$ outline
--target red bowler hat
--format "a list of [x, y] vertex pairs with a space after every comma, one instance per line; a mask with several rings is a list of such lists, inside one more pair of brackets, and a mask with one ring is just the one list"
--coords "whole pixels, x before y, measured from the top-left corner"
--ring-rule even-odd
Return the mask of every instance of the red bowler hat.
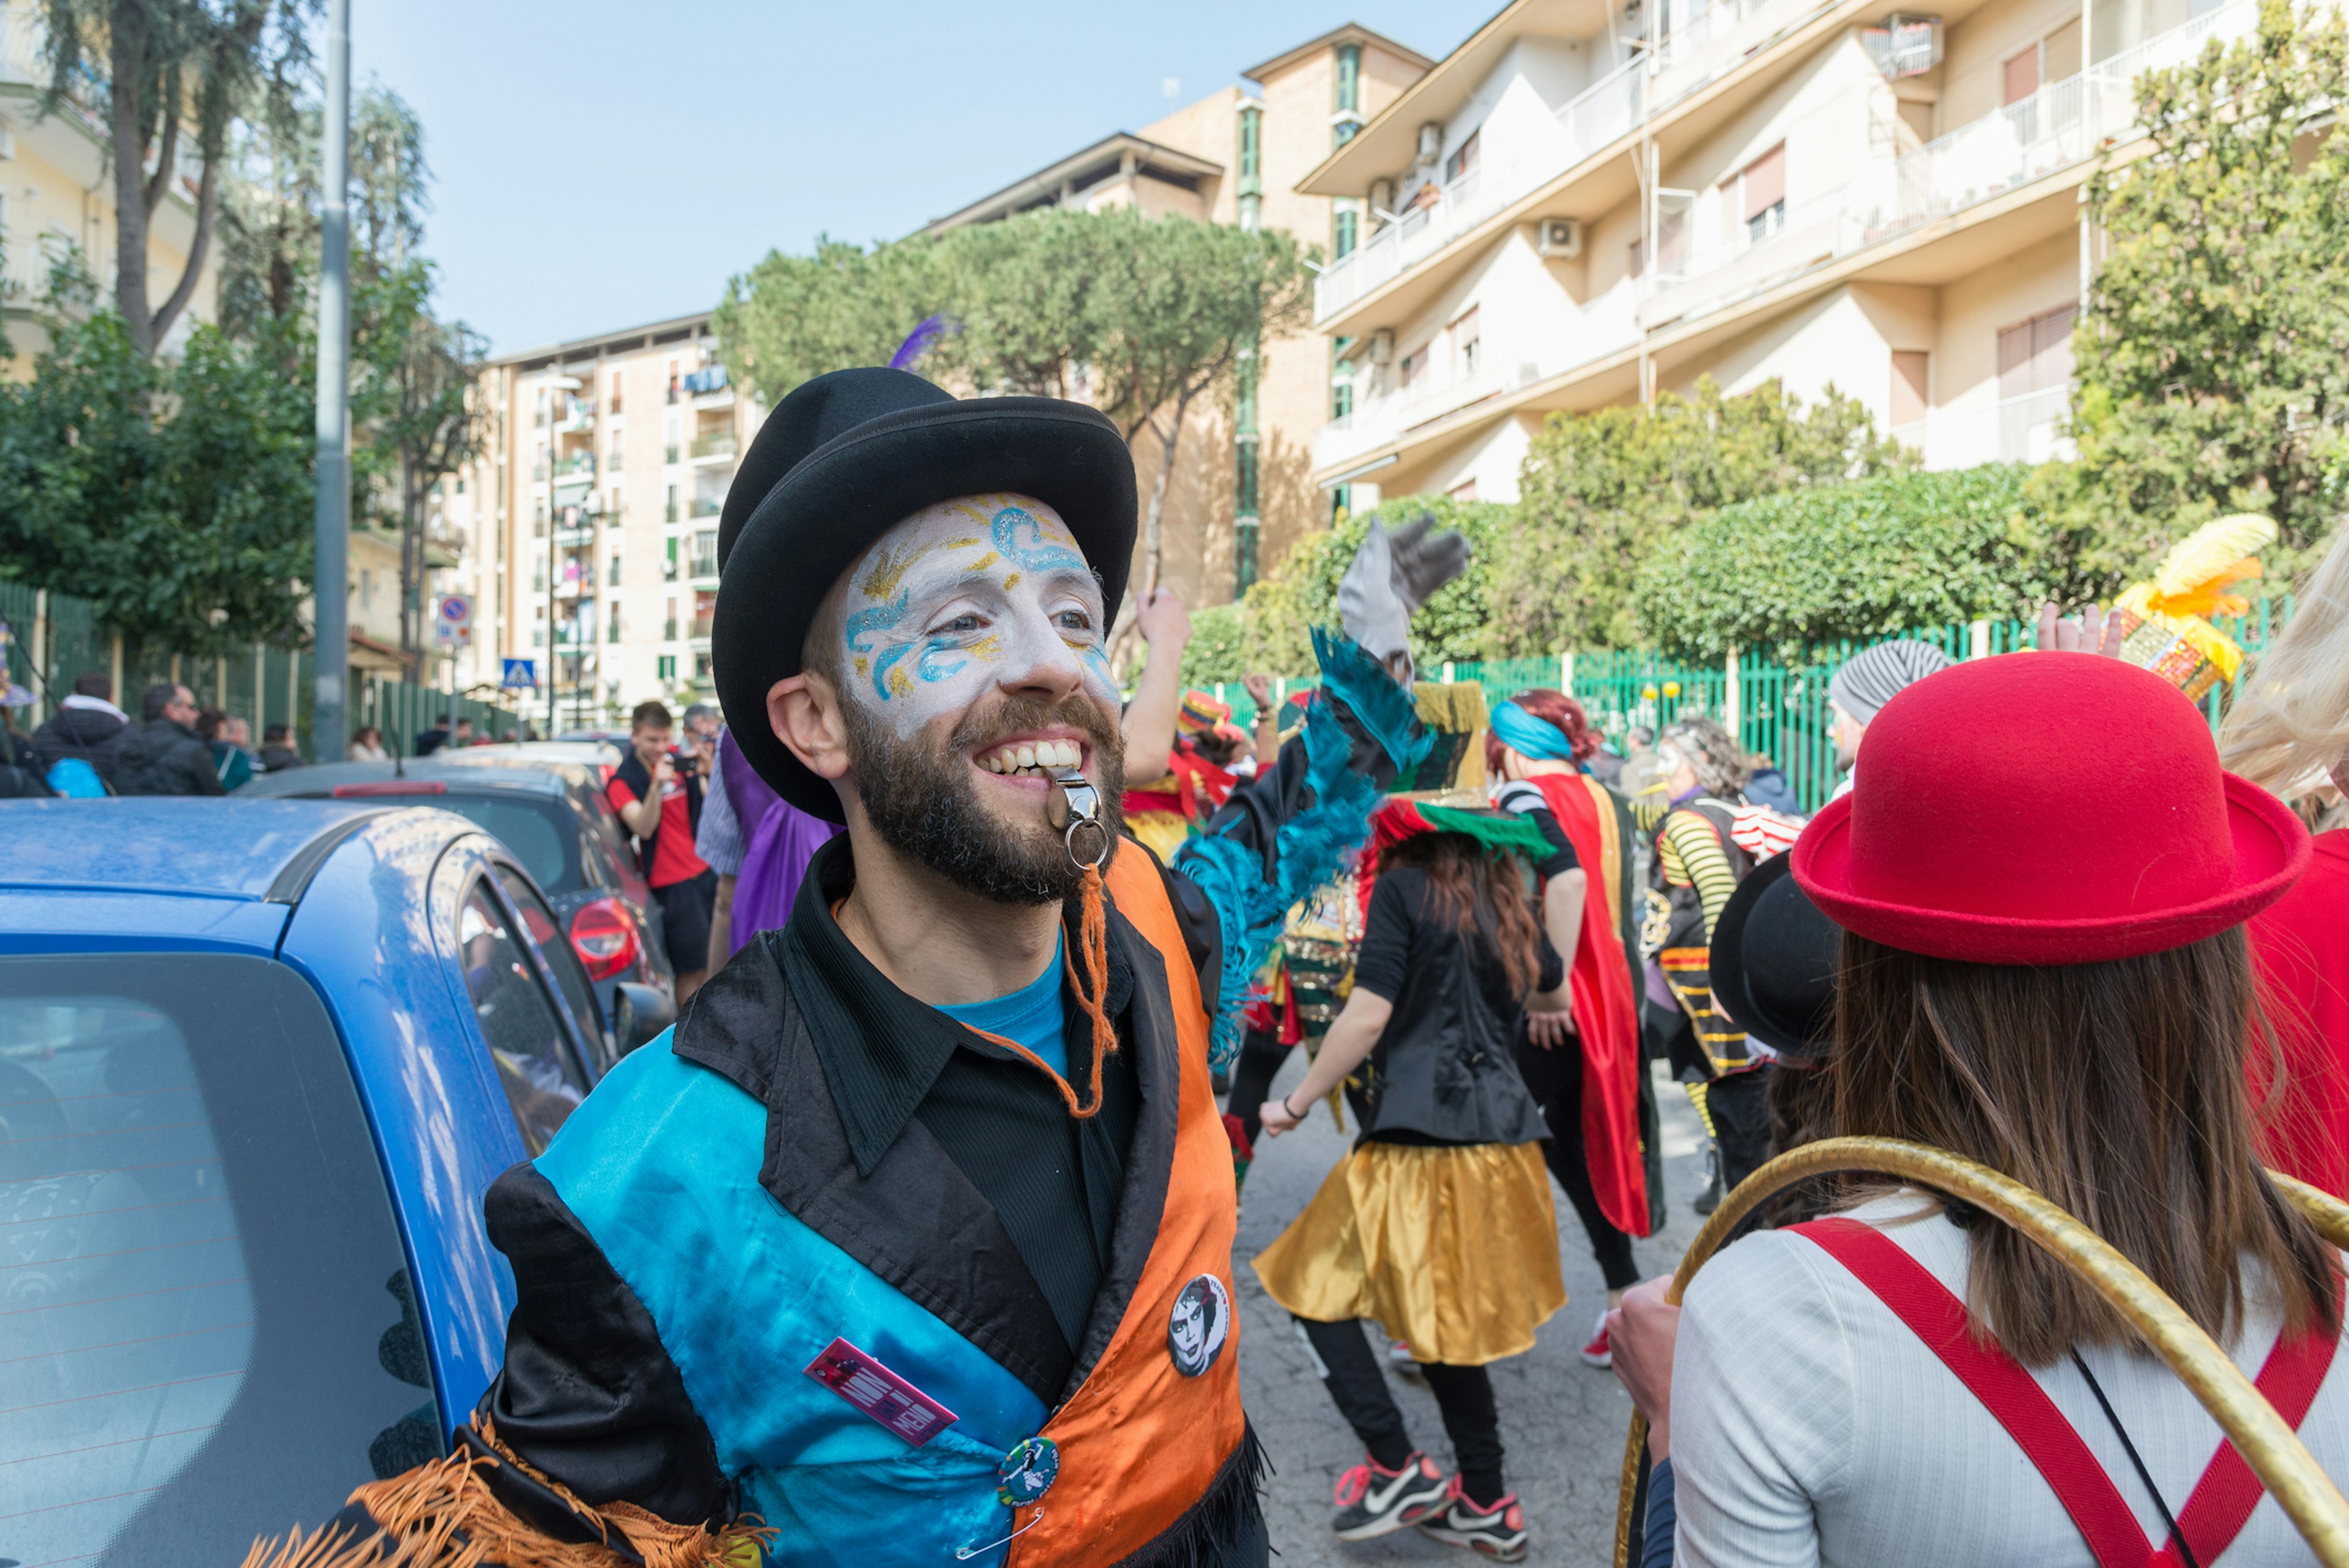
[[1965, 662], [1915, 683], [1894, 697], [1865, 730], [1852, 791], [1820, 810], [1792, 850], [1795, 880], [1836, 923], [1889, 947], [1951, 960], [1999, 965], [2065, 965], [2131, 957], [2190, 944], [2240, 923], [2282, 894], [2307, 865], [2312, 851], [2306, 828], [2276, 797], [2222, 769], [2204, 716], [2161, 677], [2113, 658], [2077, 653], [2035, 653]]

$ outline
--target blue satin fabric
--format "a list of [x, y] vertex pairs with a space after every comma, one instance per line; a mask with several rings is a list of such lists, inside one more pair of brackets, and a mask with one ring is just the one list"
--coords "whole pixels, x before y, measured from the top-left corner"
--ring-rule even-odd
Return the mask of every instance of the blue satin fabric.
[[[957, 1549], [1002, 1542], [1011, 1530], [1011, 1511], [996, 1499], [997, 1465], [1009, 1448], [1040, 1430], [1047, 1411], [1019, 1379], [785, 1210], [759, 1183], [768, 1113], [760, 1102], [718, 1074], [674, 1057], [667, 1032], [624, 1059], [570, 1118], [536, 1165], [646, 1306], [715, 1443], [720, 1469], [741, 1482], [744, 1507], [782, 1532], [769, 1548], [769, 1563], [952, 1565]], [[917, 1450], [802, 1371], [836, 1336], [844, 1338], [956, 1414], [957, 1422]], [[1007, 1553], [999, 1544], [968, 1561], [999, 1565]]]

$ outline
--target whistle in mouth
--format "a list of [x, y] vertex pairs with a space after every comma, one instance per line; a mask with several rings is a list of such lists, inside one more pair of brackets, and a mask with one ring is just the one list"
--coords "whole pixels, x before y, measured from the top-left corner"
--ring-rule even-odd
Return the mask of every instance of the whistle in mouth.
[[[1051, 779], [1045, 808], [1049, 824], [1063, 833], [1064, 847], [1072, 863], [1081, 869], [1098, 868], [1110, 855], [1112, 834], [1101, 816], [1101, 796], [1093, 784], [1080, 771], [1072, 769]], [[1081, 852], [1079, 844], [1081, 838], [1091, 854]]]

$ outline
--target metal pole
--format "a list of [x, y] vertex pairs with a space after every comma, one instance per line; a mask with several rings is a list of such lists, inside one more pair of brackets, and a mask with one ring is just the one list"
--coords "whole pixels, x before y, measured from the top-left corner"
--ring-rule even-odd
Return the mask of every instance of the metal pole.
[[330, 0], [324, 112], [322, 243], [317, 348], [314, 603], [315, 644], [313, 755], [322, 760], [337, 760], [347, 755], [347, 554], [349, 521], [347, 140], [349, 111], [349, 0]]

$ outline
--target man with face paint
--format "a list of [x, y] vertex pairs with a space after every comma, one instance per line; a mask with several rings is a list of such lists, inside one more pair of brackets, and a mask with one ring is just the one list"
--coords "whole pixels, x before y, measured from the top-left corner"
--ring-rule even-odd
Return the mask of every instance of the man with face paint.
[[721, 518], [714, 666], [732, 742], [783, 800], [845, 828], [815, 853], [783, 929], [761, 934], [696, 993], [674, 1028], [615, 1068], [539, 1159], [506, 1172], [489, 1195], [489, 1229], [516, 1279], [504, 1366], [443, 1460], [360, 1489], [301, 1568], [358, 1568], [396, 1549], [413, 1568], [519, 1559], [539, 1568], [620, 1563], [1241, 1566], [1266, 1563], [1257, 1448], [1240, 1405], [1231, 1317], [1232, 1168], [1208, 1074], [1237, 1048], [1243, 993], [1294, 901], [1351, 859], [1386, 783], [1427, 754], [1396, 629], [1465, 559], [1456, 535], [1386, 543], [1345, 617], [1370, 643], [1317, 632], [1321, 698], [1278, 764], [1240, 789], [1168, 868], [1120, 830], [1120, 693], [1103, 650], [1134, 551], [1136, 481], [1114, 424], [1083, 406], [1033, 397], [957, 400], [910, 373], [874, 368], [823, 376], [782, 398], [751, 446]]

